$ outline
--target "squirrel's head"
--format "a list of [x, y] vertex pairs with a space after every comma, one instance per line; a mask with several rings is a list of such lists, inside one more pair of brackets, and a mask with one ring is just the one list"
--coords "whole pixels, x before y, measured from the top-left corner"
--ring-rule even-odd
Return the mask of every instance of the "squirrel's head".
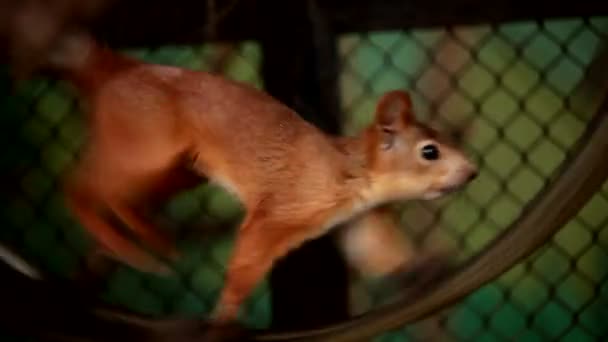
[[371, 194], [379, 200], [412, 199], [433, 199], [458, 189], [475, 178], [477, 174], [477, 168], [461, 150], [442, 139], [436, 131], [416, 121], [410, 97], [407, 92], [396, 90], [384, 94], [377, 104], [374, 123], [368, 127], [366, 132], [367, 154], [371, 184]]

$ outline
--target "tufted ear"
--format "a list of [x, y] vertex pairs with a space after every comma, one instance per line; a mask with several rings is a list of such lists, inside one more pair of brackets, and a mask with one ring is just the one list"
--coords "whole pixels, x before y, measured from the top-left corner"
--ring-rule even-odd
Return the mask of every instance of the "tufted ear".
[[379, 101], [376, 110], [375, 125], [379, 132], [380, 149], [387, 150], [392, 148], [395, 141], [396, 133], [405, 130], [414, 120], [412, 112], [412, 105], [410, 97], [407, 92], [399, 90], [394, 90], [384, 94]]
[[412, 112], [412, 105], [410, 97], [407, 92], [400, 90], [394, 90], [384, 94], [379, 101], [376, 109], [375, 124], [385, 131], [397, 131], [403, 129], [413, 121], [414, 119]]

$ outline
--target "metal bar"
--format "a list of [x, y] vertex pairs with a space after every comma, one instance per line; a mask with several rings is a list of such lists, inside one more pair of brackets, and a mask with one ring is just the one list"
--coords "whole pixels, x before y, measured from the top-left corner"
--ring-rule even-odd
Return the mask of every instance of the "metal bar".
[[[263, 73], [266, 91], [298, 112], [304, 118], [329, 133], [335, 134], [339, 132], [339, 108], [337, 80], [338, 70], [335, 37], [327, 23], [326, 19], [316, 6], [307, 7], [303, 1], [294, 5], [290, 2], [266, 0], [262, 13], [281, 13], [274, 20], [262, 24]], [[291, 253], [285, 258], [277, 262], [270, 276], [273, 314], [273, 328], [283, 330], [306, 329], [340, 321], [348, 318], [348, 285], [347, 270], [331, 236], [325, 236], [307, 243]]]
[[[215, 30], [208, 30], [205, 2], [188, 0], [174, 0], [169, 3], [159, 0], [152, 1], [132, 0], [117, 3], [96, 22], [95, 31], [113, 46], [157, 46], [167, 44], [189, 44], [210, 41], [235, 41], [268, 39], [275, 33], [263, 29], [264, 23], [273, 23], [275, 30], [289, 29], [293, 24], [284, 20], [287, 14], [305, 10], [310, 0], [292, 0], [276, 6], [271, 6], [266, 1], [240, 0], [217, 20]], [[420, 1], [380, 0], [376, 1], [364, 0], [335, 0], [318, 3], [336, 34], [441, 26], [455, 26], [570, 17], [582, 17], [608, 15], [608, 2], [584, 0], [575, 2], [538, 0], [522, 1], [497, 0], [491, 2], [480, 0], [466, 0], [450, 1], [438, 0]], [[135, 12], [138, 25], [133, 24]], [[208, 32], [215, 32], [212, 37]]]

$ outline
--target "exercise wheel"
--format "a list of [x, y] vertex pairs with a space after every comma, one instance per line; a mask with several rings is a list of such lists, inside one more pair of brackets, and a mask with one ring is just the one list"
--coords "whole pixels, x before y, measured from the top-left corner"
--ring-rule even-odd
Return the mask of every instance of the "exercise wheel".
[[[316, 330], [284, 333], [276, 333], [261, 331], [252, 338], [257, 341], [357, 341], [373, 337], [383, 332], [415, 322], [463, 298], [508, 270], [520, 261], [531, 254], [544, 243], [569, 220], [573, 217], [608, 177], [608, 161], [604, 157], [608, 152], [608, 100], [605, 99], [602, 105], [587, 126], [587, 130], [571, 153], [572, 157], [565, 159], [556, 176], [529, 204], [519, 218], [502, 234], [497, 237], [483, 250], [451, 272], [451, 274], [416, 298], [405, 298], [372, 311], [343, 323]], [[165, 320], [144, 319], [124, 313], [120, 317], [131, 324], [138, 325], [143, 329], [161, 329], [167, 334], [170, 330], [176, 340], [181, 336], [180, 328], [188, 325], [181, 321], [175, 325], [175, 329], [168, 329], [172, 324], [172, 320]], [[196, 321], [192, 320], [190, 326], [196, 326]]]
[[[608, 177], [608, 161], [605, 157], [608, 153], [608, 100], [604, 99], [602, 105], [587, 126], [586, 132], [572, 151], [571, 156], [564, 161], [555, 177], [535, 198], [526, 208], [522, 214], [504, 233], [497, 237], [482, 251], [454, 270], [445, 278], [416, 298], [405, 298], [372, 311], [343, 323], [316, 330], [279, 333], [268, 331], [257, 331], [250, 339], [258, 341], [355, 341], [373, 337], [383, 332], [415, 322], [438, 310], [454, 303], [495, 278], [532, 253], [544, 243], [570, 219], [571, 219]], [[153, 341], [182, 341], [185, 327], [196, 330], [200, 323], [198, 319], [159, 319], [101, 307], [86, 314], [96, 319], [114, 321], [119, 326], [123, 323], [132, 336], [127, 337], [137, 341], [148, 334], [154, 336], [154, 332], [162, 332], [162, 337]], [[33, 275], [33, 271], [26, 271]]]

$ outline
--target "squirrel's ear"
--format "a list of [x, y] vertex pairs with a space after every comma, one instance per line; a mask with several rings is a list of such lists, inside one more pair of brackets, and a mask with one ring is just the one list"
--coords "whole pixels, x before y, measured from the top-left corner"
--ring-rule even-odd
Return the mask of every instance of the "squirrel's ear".
[[376, 109], [375, 122], [378, 127], [385, 131], [396, 131], [404, 128], [414, 120], [412, 112], [412, 103], [409, 95], [407, 92], [400, 90], [394, 90], [384, 94], [379, 101]]

